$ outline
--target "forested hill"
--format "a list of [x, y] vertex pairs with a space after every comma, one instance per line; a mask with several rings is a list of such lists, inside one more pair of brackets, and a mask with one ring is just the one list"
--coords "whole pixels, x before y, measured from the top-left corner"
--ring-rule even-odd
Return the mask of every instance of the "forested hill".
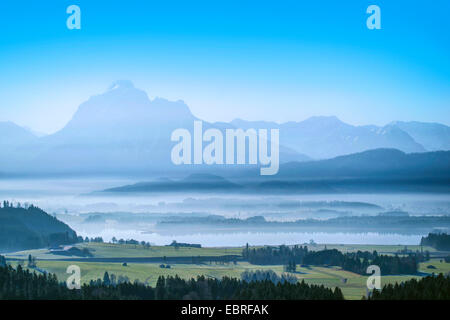
[[71, 244], [77, 242], [77, 233], [67, 225], [46, 213], [42, 210], [34, 206], [21, 207], [20, 205], [14, 206], [5, 200], [0, 208], [0, 251], [13, 251], [31, 249], [60, 245]]

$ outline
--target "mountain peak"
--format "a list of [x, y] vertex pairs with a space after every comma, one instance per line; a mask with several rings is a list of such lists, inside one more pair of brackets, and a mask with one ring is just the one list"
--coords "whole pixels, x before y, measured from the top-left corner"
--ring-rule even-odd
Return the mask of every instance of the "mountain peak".
[[117, 80], [112, 83], [108, 89], [108, 91], [119, 89], [130, 89], [135, 88], [133, 83], [129, 80]]

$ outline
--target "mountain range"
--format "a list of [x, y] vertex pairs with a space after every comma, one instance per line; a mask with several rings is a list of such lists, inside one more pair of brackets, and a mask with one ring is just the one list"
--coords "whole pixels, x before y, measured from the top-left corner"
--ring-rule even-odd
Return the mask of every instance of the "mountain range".
[[[175, 143], [170, 140], [171, 132], [178, 128], [184, 128], [193, 132], [193, 121], [199, 119], [192, 114], [188, 106], [182, 101], [170, 101], [160, 98], [150, 99], [144, 91], [138, 89], [129, 81], [117, 81], [104, 93], [92, 97], [81, 105], [64, 128], [54, 134], [38, 137], [29, 130], [18, 126], [10, 122], [0, 122], [0, 170], [5, 173], [144, 173], [177, 170], [181, 172], [187, 168], [173, 166], [170, 158], [171, 150]], [[280, 124], [274, 122], [235, 120], [228, 123], [224, 122], [211, 123], [203, 121], [204, 130], [214, 128], [221, 130], [241, 128], [268, 129], [277, 128], [280, 132], [280, 163], [327, 159], [378, 148], [387, 148], [396, 149], [406, 153], [417, 153], [440, 150], [450, 150], [450, 127], [436, 123], [408, 122], [393, 122], [383, 127], [373, 126], [355, 126], [345, 123], [334, 117], [321, 117], [317, 116], [298, 122], [288, 122]]]
[[279, 174], [275, 177], [267, 176], [258, 176], [256, 171], [249, 170], [241, 172], [237, 175], [224, 177], [210, 174], [192, 174], [184, 178], [176, 180], [163, 178], [148, 182], [144, 182], [107, 189], [102, 191], [108, 193], [151, 193], [174, 192], [213, 192], [240, 193], [319, 193], [362, 192], [435, 192], [448, 193], [450, 189], [450, 151], [442, 151], [407, 154], [395, 149], [376, 149], [326, 160], [287, 163], [281, 165]]
[[[426, 134], [417, 134], [423, 144], [416, 141], [407, 131], [403, 129], [396, 123], [389, 124], [383, 127], [371, 126], [355, 126], [344, 123], [334, 116], [326, 117], [312, 117], [300, 122], [289, 122], [281, 124], [277, 124], [273, 122], [255, 122], [236, 119], [231, 122], [234, 126], [247, 129], [250, 128], [276, 128], [280, 130], [280, 143], [298, 152], [302, 151], [313, 159], [324, 159], [331, 158], [342, 155], [349, 154], [371, 149], [384, 148], [394, 148], [408, 153], [441, 150], [449, 150], [450, 135], [449, 131], [442, 135], [438, 133], [437, 124], [420, 123], [422, 131], [428, 132]], [[437, 143], [434, 143], [432, 139], [422, 138], [432, 136], [438, 140], [442, 148], [436, 148]], [[404, 127], [413, 132], [416, 131], [408, 125], [410, 123], [402, 123]]]

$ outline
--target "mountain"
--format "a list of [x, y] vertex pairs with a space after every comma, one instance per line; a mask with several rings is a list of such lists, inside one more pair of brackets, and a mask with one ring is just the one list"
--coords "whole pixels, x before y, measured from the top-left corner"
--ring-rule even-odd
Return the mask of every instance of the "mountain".
[[49, 134], [42, 132], [34, 130], [32, 128], [25, 126], [26, 127], [22, 127], [25, 129], [30, 132], [30, 133], [36, 137], [40, 138], [45, 136]]
[[[145, 92], [135, 88], [130, 81], [117, 81], [103, 94], [91, 97], [88, 101], [81, 104], [72, 118], [64, 128], [54, 134], [40, 138], [38, 143], [34, 147], [33, 170], [41, 172], [82, 173], [128, 173], [157, 172], [161, 170], [190, 170], [185, 167], [178, 167], [172, 164], [171, 157], [171, 151], [175, 143], [170, 140], [172, 132], [179, 128], [184, 128], [192, 132], [194, 121], [198, 119], [190, 111], [188, 106], [181, 100], [173, 102], [160, 98], [150, 100]], [[282, 162], [310, 160], [311, 159], [290, 149], [280, 146], [280, 158]], [[232, 125], [225, 123], [211, 123], [203, 122], [203, 131], [214, 127], [225, 133], [226, 128], [235, 129]]]
[[2, 148], [7, 147], [15, 147], [31, 143], [36, 142], [37, 137], [30, 132], [30, 131], [11, 122], [0, 122], [0, 145]]
[[[241, 168], [247, 170], [249, 166], [232, 167], [228, 166], [174, 166], [171, 160], [171, 151], [175, 143], [170, 140], [171, 134], [175, 129], [184, 128], [192, 133], [194, 120], [200, 120], [192, 114], [188, 106], [182, 100], [170, 101], [161, 98], [149, 99], [146, 92], [138, 89], [129, 81], [116, 81], [106, 92], [92, 97], [80, 105], [72, 118], [62, 130], [50, 135], [37, 137], [28, 130], [8, 122], [0, 124], [0, 168], [4, 174], [13, 173], [50, 174], [54, 173], [73, 174], [117, 174], [152, 175], [164, 173], [193, 173], [206, 170], [210, 172], [235, 171]], [[394, 122], [382, 127], [372, 126], [354, 126], [343, 122], [335, 117], [312, 117], [300, 122], [292, 121], [280, 124], [268, 121], [248, 121], [236, 119], [229, 123], [223, 122], [210, 123], [203, 120], [203, 131], [213, 127], [219, 129], [225, 137], [226, 129], [280, 129], [280, 163], [297, 162], [305, 162], [315, 159], [327, 159], [379, 148], [393, 148], [408, 153], [426, 152], [428, 150], [447, 150], [450, 144], [449, 127], [437, 124]]]
[[33, 206], [27, 208], [17, 207], [13, 207], [8, 204], [0, 208], [0, 251], [14, 251], [41, 248], [50, 246], [70, 244], [77, 242], [77, 233], [65, 224], [38, 208]]
[[407, 154], [395, 149], [376, 149], [354, 154], [336, 157], [332, 159], [304, 162], [296, 162], [281, 164], [278, 174], [274, 176], [258, 176], [257, 170], [251, 169], [234, 176], [228, 176], [244, 187], [239, 193], [246, 192], [264, 194], [331, 193], [376, 193], [403, 192], [407, 193], [430, 192], [448, 194], [450, 190], [450, 151], [442, 151]]
[[352, 178], [398, 179], [429, 178], [450, 179], [450, 151], [441, 151], [421, 153], [415, 153], [407, 154], [395, 149], [376, 149], [326, 160], [298, 163], [294, 162], [280, 166], [279, 177], [300, 178], [329, 179], [339, 178], [343, 179]]
[[279, 124], [272, 122], [254, 122], [237, 119], [231, 122], [233, 125], [244, 128], [249, 128], [253, 127], [260, 128], [278, 128], [280, 131], [280, 144], [299, 152], [303, 153], [315, 159], [324, 159], [331, 158], [342, 155], [355, 153], [367, 150], [381, 148], [394, 148], [406, 152], [426, 152], [425, 148], [414, 140], [408, 133], [395, 126], [388, 125], [384, 127], [366, 126], [352, 126], [341, 121], [335, 116], [325, 117], [312, 117], [300, 122], [290, 122]]
[[416, 141], [422, 145], [429, 151], [450, 150], [450, 127], [442, 124], [437, 123], [409, 122], [396, 121], [392, 123], [392, 126], [395, 126], [407, 133]]
[[378, 193], [393, 192], [426, 192], [430, 191], [446, 193], [450, 192], [450, 151], [444, 151], [408, 154], [394, 149], [377, 149], [326, 160], [303, 162], [294, 162], [281, 165], [279, 173], [275, 176], [259, 176], [256, 169], [241, 171], [239, 175], [230, 176], [235, 182], [231, 182], [222, 177], [204, 174], [191, 175], [184, 179], [175, 181], [166, 179], [150, 182], [141, 183], [104, 190], [103, 192], [205, 192], [250, 193], [269, 194], [280, 193], [284, 194], [301, 193], [321, 193], [374, 192]]
[[0, 151], [0, 169], [5, 173], [10, 169], [17, 166], [26, 166], [25, 162], [29, 159], [30, 154], [39, 139], [28, 130], [11, 122], [0, 122]]
[[80, 106], [68, 124], [61, 130], [40, 140], [42, 148], [34, 161], [41, 171], [49, 171], [55, 167], [62, 172], [106, 172], [143, 171], [151, 167], [166, 167], [171, 164], [170, 153], [172, 143], [170, 139], [171, 132], [177, 128], [191, 128], [195, 119], [186, 104], [181, 101], [172, 102], [159, 98], [150, 100], [145, 92], [135, 88], [130, 81], [117, 81], [108, 91], [103, 94], [92, 97]]

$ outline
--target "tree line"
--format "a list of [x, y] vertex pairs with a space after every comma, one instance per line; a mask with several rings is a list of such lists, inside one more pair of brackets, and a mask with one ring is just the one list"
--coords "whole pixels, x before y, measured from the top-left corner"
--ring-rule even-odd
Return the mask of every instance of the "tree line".
[[379, 255], [376, 250], [372, 252], [366, 251], [362, 251], [343, 253], [336, 249], [315, 251], [309, 251], [307, 246], [294, 246], [290, 247], [285, 245], [274, 247], [268, 246], [260, 248], [249, 248], [247, 245], [242, 254], [244, 259], [252, 264], [263, 265], [285, 265], [285, 271], [295, 272], [297, 264], [304, 265], [331, 266], [340, 266], [342, 269], [360, 274], [366, 274], [367, 267], [370, 265], [378, 265], [383, 275], [398, 274], [413, 274], [417, 273], [418, 267], [418, 263], [428, 259], [429, 255], [418, 252], [401, 256], [397, 255]]
[[241, 273], [241, 280], [248, 282], [261, 281], [265, 281], [269, 280], [275, 284], [287, 282], [291, 283], [295, 283], [299, 280], [295, 276], [289, 273], [283, 273], [281, 276], [272, 270], [247, 270]]
[[421, 240], [421, 245], [426, 246], [430, 246], [438, 250], [449, 251], [450, 251], [450, 236], [446, 233], [429, 233], [427, 237], [422, 237]]
[[317, 285], [308, 285], [304, 281], [295, 283], [285, 282], [274, 283], [270, 280], [258, 281], [244, 281], [236, 278], [224, 277], [220, 280], [199, 276], [195, 279], [185, 280], [178, 277], [159, 277], [155, 287], [152, 287], [140, 282], [120, 281], [112, 282], [111, 277], [106, 272], [103, 278], [83, 285], [80, 290], [69, 290], [65, 284], [58, 281], [54, 274], [39, 274], [23, 269], [20, 265], [15, 269], [8, 265], [0, 267], [0, 299], [65, 300], [108, 300], [123, 299], [166, 300], [197, 299], [220, 300], [243, 299], [280, 299], [343, 300], [343, 294], [339, 288], [332, 289]]
[[450, 300], [450, 276], [448, 275], [444, 276], [441, 272], [441, 274], [428, 276], [420, 279], [421, 280], [412, 279], [399, 284], [398, 283], [385, 285], [380, 291], [374, 290], [372, 294], [368, 299], [373, 300]]

